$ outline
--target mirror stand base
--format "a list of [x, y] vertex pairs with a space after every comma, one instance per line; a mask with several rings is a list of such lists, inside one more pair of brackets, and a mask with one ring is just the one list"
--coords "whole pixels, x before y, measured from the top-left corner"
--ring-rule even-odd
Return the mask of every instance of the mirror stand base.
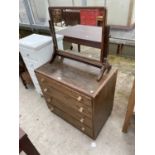
[[107, 60], [104, 64], [103, 62], [103, 66], [102, 66], [99, 74], [97, 78], [97, 81], [100, 81], [105, 72], [106, 74], [110, 72], [108, 71], [110, 71], [112, 67]]

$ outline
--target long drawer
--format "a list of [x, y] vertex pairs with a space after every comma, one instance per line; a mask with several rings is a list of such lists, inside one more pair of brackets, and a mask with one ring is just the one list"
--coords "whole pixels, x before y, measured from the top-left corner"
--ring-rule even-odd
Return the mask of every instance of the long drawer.
[[85, 125], [81, 123], [77, 120], [75, 119], [70, 115], [64, 112], [58, 108], [54, 105], [52, 104], [48, 104], [49, 109], [56, 114], [71, 124], [83, 132], [91, 137], [93, 137], [93, 134], [92, 129], [91, 129]]
[[63, 103], [65, 102], [62, 102], [58, 99], [54, 97], [50, 97], [52, 96], [46, 94], [45, 96], [44, 94], [47, 104], [52, 104], [61, 110], [67, 113], [77, 120], [79, 122], [82, 124], [84, 124], [90, 128], [92, 128], [92, 119], [81, 113], [72, 107], [66, 104]]
[[47, 84], [42, 86], [41, 85], [44, 94], [50, 96], [51, 98], [53, 97], [60, 101], [65, 105], [72, 108], [73, 109], [78, 112], [88, 117], [88, 118], [92, 118], [92, 107], [87, 106], [84, 104], [80, 102], [75, 101], [74, 99], [69, 96], [66, 95], [55, 89], [51, 87], [50, 88]]
[[41, 86], [44, 86], [45, 84], [49, 86], [50, 87], [54, 88], [58, 90], [64, 94], [70, 97], [75, 101], [81, 102], [82, 103], [86, 105], [91, 107], [92, 105], [91, 98], [85, 95], [70, 88], [61, 83], [56, 81], [56, 80], [51, 79], [41, 74], [37, 73], [36, 73], [38, 80]]

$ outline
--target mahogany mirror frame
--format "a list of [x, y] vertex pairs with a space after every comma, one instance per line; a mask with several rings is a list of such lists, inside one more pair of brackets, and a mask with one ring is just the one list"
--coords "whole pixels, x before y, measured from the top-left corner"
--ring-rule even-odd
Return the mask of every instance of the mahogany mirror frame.
[[[51, 63], [52, 63], [56, 56], [60, 56], [63, 58], [67, 58], [81, 62], [87, 64], [97, 67], [101, 69], [101, 71], [97, 79], [98, 80], [100, 80], [104, 72], [107, 70], [108, 73], [111, 68], [111, 65], [108, 63], [107, 58], [108, 54], [109, 36], [109, 32], [110, 28], [107, 24], [107, 11], [105, 7], [71, 7], [67, 6], [63, 7], [57, 6], [58, 7], [54, 6], [56, 7], [49, 7], [48, 9], [50, 18], [49, 22], [50, 32], [53, 39], [53, 56], [50, 62]], [[101, 44], [101, 48], [100, 60], [95, 60], [88, 58], [76, 55], [71, 53], [65, 52], [63, 52], [68, 50], [62, 50], [58, 49], [57, 41], [56, 38], [56, 34], [54, 26], [53, 11], [55, 9], [61, 9], [59, 10], [68, 9], [74, 10], [85, 9], [98, 9], [102, 10], [103, 14], [103, 23], [101, 27], [102, 27]]]

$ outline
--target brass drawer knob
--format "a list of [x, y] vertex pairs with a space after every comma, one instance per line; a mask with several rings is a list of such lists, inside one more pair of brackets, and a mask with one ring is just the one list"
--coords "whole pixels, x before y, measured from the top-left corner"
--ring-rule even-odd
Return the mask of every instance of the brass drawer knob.
[[83, 112], [84, 108], [82, 107], [80, 107], [79, 110], [79, 112]]
[[41, 78], [41, 82], [44, 82], [44, 78]]
[[51, 105], [50, 110], [53, 111], [54, 109], [53, 105], [52, 107]]
[[43, 88], [45, 89], [42, 91], [47, 92], [47, 88]]
[[80, 96], [76, 99], [79, 101], [83, 100], [82, 99], [82, 97]]
[[82, 124], [84, 122], [84, 118], [81, 118], [80, 121]]
[[89, 92], [92, 94], [95, 92], [92, 90]]
[[80, 129], [83, 131], [85, 131], [85, 128], [83, 127]]
[[47, 102], [49, 102], [50, 104], [51, 101], [50, 97], [49, 99], [48, 97]]
[[61, 77], [57, 77], [58, 81], [59, 80], [63, 79]]

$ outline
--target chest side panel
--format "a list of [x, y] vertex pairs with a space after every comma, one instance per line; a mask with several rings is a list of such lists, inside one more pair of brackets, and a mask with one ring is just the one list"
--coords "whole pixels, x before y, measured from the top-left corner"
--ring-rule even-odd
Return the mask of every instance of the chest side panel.
[[117, 75], [117, 71], [116, 70], [109, 74], [105, 82], [96, 96], [93, 101], [93, 121], [94, 131], [93, 135], [95, 139], [96, 138], [100, 131], [110, 115], [112, 111], [114, 98], [115, 88]]

